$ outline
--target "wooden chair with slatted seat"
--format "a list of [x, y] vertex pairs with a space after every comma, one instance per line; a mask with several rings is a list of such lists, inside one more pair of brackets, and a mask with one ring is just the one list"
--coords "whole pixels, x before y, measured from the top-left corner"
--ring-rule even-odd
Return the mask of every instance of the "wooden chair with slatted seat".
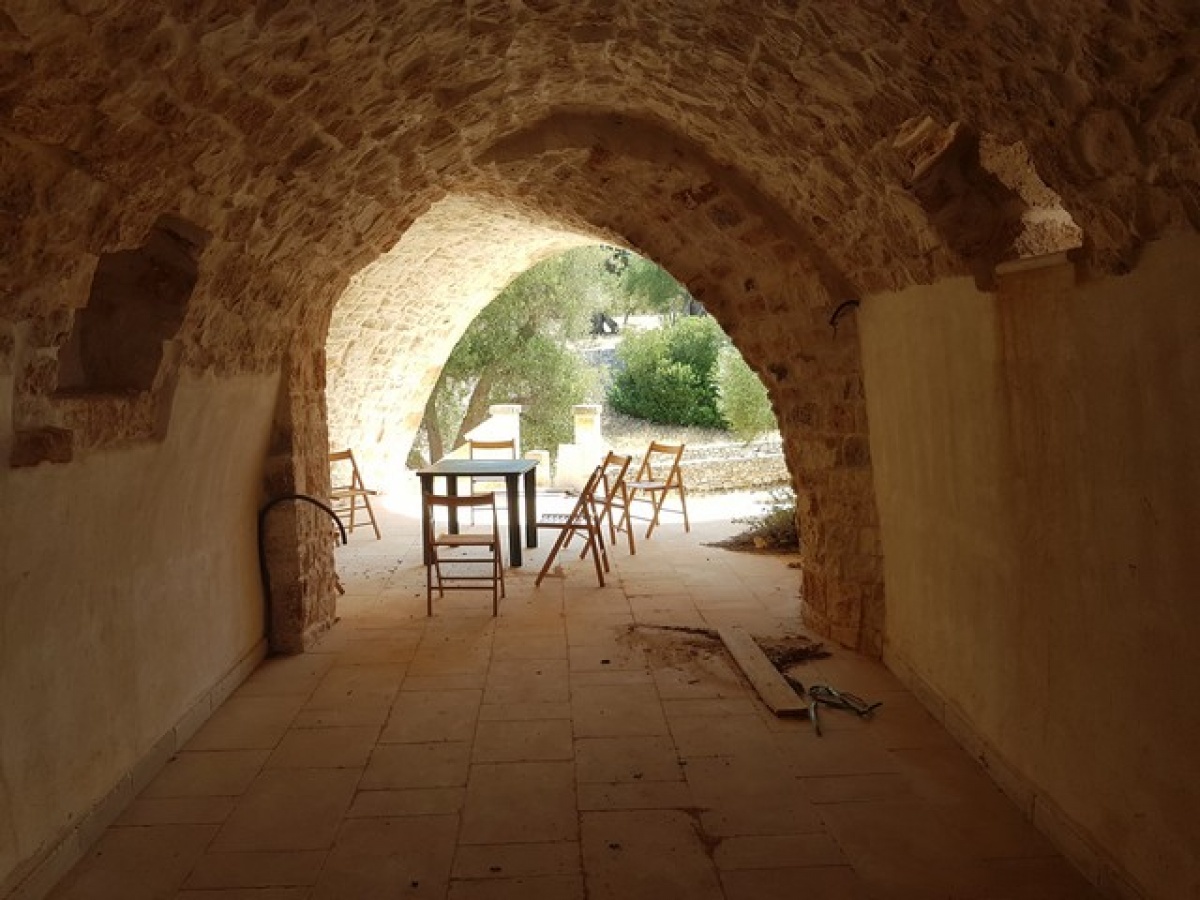
[[[686, 505], [686, 491], [680, 465], [685, 445], [651, 441], [635, 477], [627, 482], [628, 502], [622, 522], [632, 529], [632, 518], [650, 522], [644, 538], [649, 539], [659, 523], [668, 495], [675, 492], [679, 500], [679, 509], [666, 508], [667, 512], [682, 513], [685, 532], [691, 532]], [[634, 503], [649, 503], [649, 515], [635, 515]]]
[[626, 533], [630, 555], [635, 555], [636, 551], [633, 530], [623, 525], [624, 515], [629, 503], [627, 480], [627, 474], [634, 458], [629, 455], [622, 455], [609, 451], [601, 464], [601, 476], [593, 493], [596, 519], [602, 527], [607, 523], [610, 541], [615, 548], [617, 541], [617, 533], [622, 530]]
[[539, 516], [536, 523], [538, 529], [557, 530], [558, 534], [535, 580], [535, 587], [539, 586], [549, 571], [558, 553], [575, 536], [582, 537], [585, 545], [580, 558], [588, 554], [592, 555], [598, 582], [601, 587], [605, 586], [604, 573], [610, 569], [601, 527], [596, 518], [594, 491], [603, 470], [598, 466], [589, 477], [570, 513], [546, 513]]
[[[347, 531], [352, 533], [356, 527], [364, 526], [368, 520], [377, 539], [381, 539], [381, 534], [369, 499], [379, 493], [375, 490], [366, 488], [352, 451], [346, 449], [329, 453], [331, 476], [330, 507], [346, 522]], [[365, 512], [365, 521], [358, 517]]]
[[[493, 616], [498, 615], [498, 600], [505, 595], [505, 587], [501, 540], [494, 494], [476, 494], [461, 496], [423, 493], [423, 534], [427, 589], [427, 615], [432, 615], [432, 598], [435, 587], [441, 599], [447, 590], [490, 590], [492, 595]], [[458, 521], [458, 514], [464, 511], [479, 512], [487, 524], [473, 531], [452, 533], [440, 529], [439, 511], [444, 511], [446, 520]]]

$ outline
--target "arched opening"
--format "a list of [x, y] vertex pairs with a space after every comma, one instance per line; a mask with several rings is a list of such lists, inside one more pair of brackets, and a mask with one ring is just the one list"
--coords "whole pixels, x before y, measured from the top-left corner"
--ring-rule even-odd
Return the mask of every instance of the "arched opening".
[[[446, 202], [477, 205], [533, 235], [527, 257], [583, 239], [619, 242], [662, 262], [698, 295], [769, 382], [805, 523], [804, 616], [824, 634], [888, 659], [967, 746], [1002, 771], [1029, 814], [1080, 854], [1099, 882], [1131, 882], [1130, 892], [1174, 897], [1195, 882], [1194, 792], [1187, 792], [1196, 717], [1137, 686], [1194, 682], [1195, 574], [1187, 541], [1197, 531], [1196, 332], [1196, 9], [1185, 1], [1081, 10], [1062, 4], [887, 9], [776, 3], [605, 9], [541, 0], [497, 5], [346, 3], [336, 9], [295, 3], [9, 4], [0, 17], [3, 122], [0, 131], [0, 488], [9, 528], [3, 544], [5, 753], [0, 806], [0, 894], [82, 842], [244, 677], [263, 651], [253, 515], [268, 497], [326, 489], [327, 425], [345, 411], [370, 445], [409, 428], [413, 407], [326, 406], [327, 336], [343, 289]], [[97, 311], [123, 286], [115, 270], [147, 257], [146, 238], [166, 216], [211, 234], [191, 280], [185, 264], [165, 325], [141, 309], [136, 338], [83, 316], [102, 259]], [[282, 514], [272, 543], [287, 650], [298, 650], [337, 615], [326, 523]], [[130, 338], [136, 365], [86, 355], [73, 323], [98, 336]], [[351, 361], [372, 343], [368, 302], [338, 352]], [[453, 297], [431, 327], [454, 330]], [[1153, 770], [1141, 765], [1148, 741], [1161, 753]], [[428, 284], [431, 298], [467, 282]]]

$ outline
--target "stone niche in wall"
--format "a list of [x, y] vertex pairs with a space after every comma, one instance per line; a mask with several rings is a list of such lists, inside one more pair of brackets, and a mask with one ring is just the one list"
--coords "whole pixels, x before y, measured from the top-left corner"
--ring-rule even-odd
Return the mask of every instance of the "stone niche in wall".
[[86, 306], [76, 312], [73, 329], [59, 351], [58, 396], [68, 396], [140, 392], [152, 390], [164, 359], [164, 346], [178, 334], [198, 278], [198, 261], [209, 235], [177, 217], [163, 216], [155, 223], [141, 247], [103, 255], [98, 262]]
[[166, 433], [178, 370], [177, 338], [199, 279], [200, 259], [210, 235], [176, 216], [164, 215], [157, 220], [140, 246], [103, 255], [97, 262], [86, 304], [75, 311], [70, 329], [57, 347], [57, 363], [52, 358], [35, 361], [21, 391], [14, 394], [14, 427], [7, 462], [15, 468], [70, 462], [82, 451], [131, 442], [161, 439]]

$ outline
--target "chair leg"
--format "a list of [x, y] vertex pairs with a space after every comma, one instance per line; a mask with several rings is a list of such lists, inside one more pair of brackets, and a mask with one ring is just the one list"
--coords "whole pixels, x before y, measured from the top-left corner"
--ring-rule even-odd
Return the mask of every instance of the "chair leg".
[[560, 532], [556, 540], [546, 558], [541, 570], [535, 580], [535, 587], [539, 586], [549, 570], [551, 565], [565, 542], [567, 538], [569, 529], [563, 528]]
[[678, 488], [685, 527], [685, 532], [690, 532], [690, 526], [686, 504], [685, 493], [685, 489], [681, 482]]
[[601, 564], [600, 553], [596, 545], [596, 536], [594, 531], [589, 530], [586, 538], [587, 542], [591, 545], [593, 560], [598, 580], [599, 586], [604, 588], [605, 582]]
[[381, 540], [381, 535], [373, 509], [368, 498], [364, 495], [363, 499], [367, 515], [377, 540]]
[[653, 497], [653, 514], [645, 536], [648, 540], [659, 523], [659, 516], [661, 508], [665, 499], [665, 491], [654, 491], [652, 495]]

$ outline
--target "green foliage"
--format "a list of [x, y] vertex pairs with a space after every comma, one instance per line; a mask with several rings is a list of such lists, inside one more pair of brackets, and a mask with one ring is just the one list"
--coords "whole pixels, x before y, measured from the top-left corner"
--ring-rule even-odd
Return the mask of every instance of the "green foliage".
[[628, 251], [614, 250], [612, 267], [620, 277], [619, 291], [611, 301], [611, 308], [627, 320], [630, 315], [641, 312], [660, 314], [672, 318], [681, 311], [686, 309], [691, 298], [689, 292], [666, 271], [651, 261]]
[[733, 520], [738, 523], [749, 524], [749, 528], [726, 543], [735, 549], [749, 549], [790, 551], [799, 549], [800, 542], [797, 524], [795, 494], [789, 489], [782, 488], [771, 491], [766, 509], [761, 514]]
[[523, 443], [527, 446], [551, 447], [570, 438], [572, 431], [571, 406], [584, 401], [595, 377], [568, 348], [568, 342], [586, 332], [597, 284], [616, 279], [603, 267], [612, 250], [592, 245], [547, 259], [515, 278], [470, 324], [446, 362], [423, 425], [431, 445], [442, 445], [441, 435], [458, 435], [453, 441], [445, 442], [447, 450], [461, 442], [465, 433], [485, 419], [488, 407], [497, 403], [521, 403], [524, 407], [522, 418]]
[[714, 320], [707, 316], [684, 318], [664, 328], [628, 335], [617, 348], [620, 367], [609, 390], [609, 401], [616, 410], [628, 415], [662, 424], [724, 427], [725, 423], [717, 406], [716, 366], [721, 346], [726, 338]]
[[749, 441], [762, 434], [777, 429], [777, 424], [766, 388], [738, 351], [730, 344], [721, 349], [719, 365], [718, 388], [718, 407], [731, 432], [741, 440]]

